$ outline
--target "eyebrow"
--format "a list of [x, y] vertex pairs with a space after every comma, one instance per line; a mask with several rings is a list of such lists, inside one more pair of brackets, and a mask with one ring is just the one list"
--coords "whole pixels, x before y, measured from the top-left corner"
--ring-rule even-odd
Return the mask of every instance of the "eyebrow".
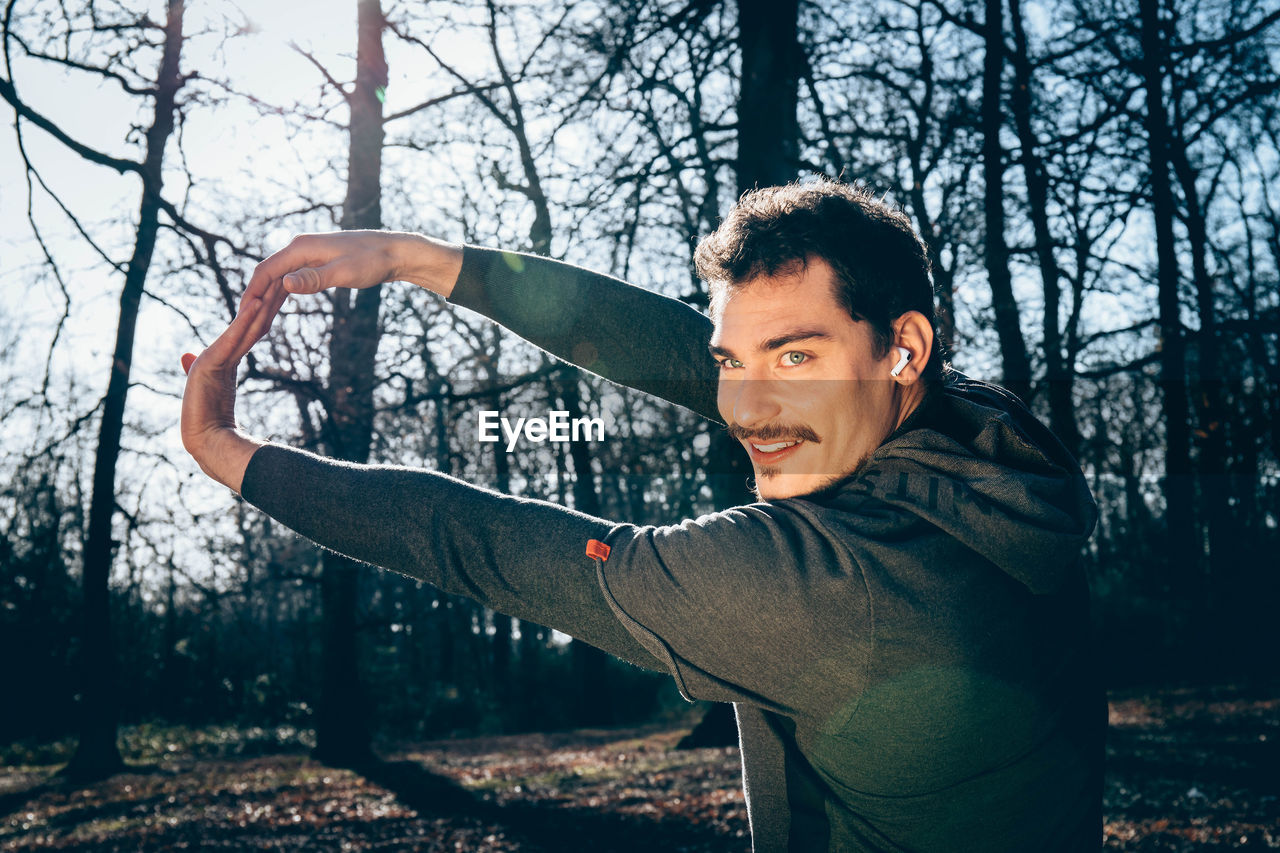
[[[760, 352], [770, 352], [800, 341], [817, 340], [831, 340], [834, 336], [824, 330], [816, 328], [804, 328], [789, 331], [765, 340], [756, 348]], [[711, 344], [708, 348], [712, 356], [728, 358], [734, 357], [733, 351], [722, 346]]]

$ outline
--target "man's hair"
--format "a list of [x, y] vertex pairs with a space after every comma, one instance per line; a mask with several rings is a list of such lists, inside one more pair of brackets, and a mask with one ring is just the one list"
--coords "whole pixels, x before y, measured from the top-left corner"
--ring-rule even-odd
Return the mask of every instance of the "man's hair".
[[907, 311], [919, 311], [934, 328], [934, 343], [923, 378], [930, 385], [941, 380], [945, 348], [938, 332], [928, 252], [905, 214], [861, 187], [824, 179], [758, 189], [745, 193], [716, 230], [701, 240], [694, 255], [697, 272], [709, 285], [713, 315], [730, 295], [758, 277], [800, 273], [814, 257], [828, 262], [836, 276], [836, 297], [853, 320], [870, 324], [877, 359], [885, 356], [893, 343], [892, 321]]

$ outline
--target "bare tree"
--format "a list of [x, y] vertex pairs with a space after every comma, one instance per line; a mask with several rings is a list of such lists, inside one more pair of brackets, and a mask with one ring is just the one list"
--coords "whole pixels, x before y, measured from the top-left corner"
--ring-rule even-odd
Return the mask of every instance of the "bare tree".
[[1167, 497], [1166, 520], [1169, 532], [1170, 580], [1188, 601], [1202, 598], [1198, 580], [1203, 549], [1197, 540], [1194, 513], [1194, 486], [1192, 481], [1188, 394], [1186, 384], [1186, 339], [1179, 296], [1179, 269], [1174, 231], [1176, 212], [1170, 179], [1169, 140], [1169, 118], [1165, 98], [1168, 46], [1167, 31], [1161, 20], [1160, 0], [1139, 0], [1142, 57], [1141, 72], [1145, 97], [1145, 124], [1151, 181], [1152, 212], [1155, 224], [1160, 325], [1163, 408], [1166, 434], [1165, 485]]
[[[84, 554], [81, 656], [83, 684], [79, 743], [65, 774], [78, 779], [93, 779], [112, 774], [124, 766], [116, 743], [115, 661], [108, 589], [114, 549], [113, 523], [116, 513], [116, 478], [133, 355], [137, 318], [163, 214], [172, 210], [162, 198], [165, 147], [174, 132], [177, 96], [186, 79], [180, 71], [184, 5], [182, 0], [168, 0], [164, 25], [126, 15], [95, 23], [91, 31], [125, 33], [156, 44], [162, 52], [154, 81], [146, 88], [133, 87], [124, 73], [108, 64], [94, 67], [69, 54], [58, 56], [31, 49], [13, 27], [16, 1], [6, 5], [4, 23], [6, 78], [0, 81], [0, 94], [15, 110], [20, 141], [25, 122], [42, 129], [73, 153], [101, 166], [140, 177], [142, 191], [131, 257], [121, 268], [123, 277], [114, 349], [106, 392], [102, 400]], [[12, 75], [11, 52], [15, 45], [29, 55], [99, 74], [152, 101], [152, 119], [146, 131], [141, 162], [111, 157], [73, 138], [21, 99]]]
[[[322, 692], [317, 717], [317, 758], [346, 767], [366, 763], [372, 758], [366, 694], [360, 682], [357, 637], [358, 578], [361, 570], [356, 561], [328, 551], [323, 556], [322, 599], [325, 623]], [[327, 451], [337, 458], [363, 463], [369, 459], [374, 427], [375, 360], [381, 336], [380, 315], [382, 288], [378, 286], [352, 291], [341, 289], [325, 292], [330, 305], [329, 376], [324, 390], [325, 420], [321, 430]], [[356, 75], [352, 87], [341, 90], [350, 112], [346, 195], [342, 207], [342, 229], [380, 229], [384, 98], [389, 75], [382, 39], [385, 24], [379, 0], [358, 0]]]
[[1030, 400], [1031, 382], [1030, 362], [1021, 327], [1019, 307], [1013, 291], [1006, 232], [1005, 195], [1005, 150], [1000, 137], [1005, 122], [1003, 77], [1005, 65], [1005, 54], [1003, 0], [985, 0], [983, 93], [981, 121], [983, 139], [982, 154], [984, 177], [986, 267], [1000, 348], [1004, 385], [1024, 400]]
[[741, 0], [738, 4], [738, 40], [742, 69], [739, 83], [737, 136], [738, 152], [736, 168], [740, 194], [758, 186], [768, 186], [787, 183], [796, 177], [798, 166], [799, 131], [797, 117], [797, 105], [803, 58], [798, 36], [799, 0]]
[[1061, 317], [1061, 277], [1055, 254], [1056, 242], [1050, 227], [1049, 214], [1050, 191], [1048, 174], [1040, 152], [1040, 141], [1033, 126], [1034, 102], [1038, 94], [1026, 31], [1021, 0], [1009, 0], [1011, 29], [1013, 37], [1012, 65], [1014, 74], [1010, 102], [1020, 148], [1019, 158], [1027, 193], [1028, 215], [1031, 221], [1044, 301], [1042, 312], [1042, 345], [1045, 363], [1044, 383], [1047, 391], [1051, 427], [1073, 454], [1078, 452], [1080, 437], [1074, 410], [1074, 376], [1067, 369]]

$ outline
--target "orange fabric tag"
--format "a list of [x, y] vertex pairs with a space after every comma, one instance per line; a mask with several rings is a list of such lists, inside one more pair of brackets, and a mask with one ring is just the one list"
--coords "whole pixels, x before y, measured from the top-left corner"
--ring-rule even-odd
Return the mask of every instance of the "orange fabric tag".
[[593, 539], [588, 541], [586, 548], [586, 555], [594, 559], [607, 560], [611, 550], [609, 546], [598, 540]]

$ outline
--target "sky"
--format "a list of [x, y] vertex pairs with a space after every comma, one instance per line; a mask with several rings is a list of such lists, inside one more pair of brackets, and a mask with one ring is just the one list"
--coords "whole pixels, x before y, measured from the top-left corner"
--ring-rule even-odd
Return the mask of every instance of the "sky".
[[[319, 71], [292, 47], [297, 46], [314, 56], [344, 83], [354, 75], [355, 0], [312, 0], [254, 4], [251, 13], [227, 0], [190, 4], [185, 20], [184, 70], [222, 76], [232, 88], [274, 105], [315, 102], [322, 78]], [[232, 98], [213, 109], [192, 109], [184, 131], [184, 148], [204, 187], [239, 195], [251, 192], [256, 184], [278, 180], [298, 167], [283, 122], [265, 119], [242, 99]], [[114, 82], [21, 57], [15, 47], [12, 75], [22, 99], [78, 139], [110, 156], [137, 159], [141, 152], [126, 141], [131, 124], [143, 126], [150, 122], [149, 101], [124, 94]], [[56, 284], [31, 289], [31, 266], [43, 257], [27, 223], [28, 187], [6, 103], [6, 132], [0, 134], [0, 305], [5, 316], [39, 324], [56, 318], [63, 301]], [[128, 219], [137, 215], [139, 180], [81, 160], [44, 132], [24, 122], [26, 149], [45, 180], [88, 229], [98, 234], [105, 225], [118, 241], [128, 241]], [[98, 265], [98, 257], [74, 238], [74, 228], [37, 186], [33, 204], [35, 216], [55, 255], [77, 276], [74, 298], [95, 301], [98, 293], [118, 291], [117, 274], [104, 269], [86, 279], [81, 274]], [[388, 113], [403, 109], [442, 88], [442, 81], [419, 73], [421, 53], [415, 63], [395, 62], [396, 40], [386, 39], [392, 70], [386, 105]], [[472, 31], [461, 25], [434, 46], [451, 61], [465, 68], [479, 55]], [[165, 196], [181, 200], [184, 189], [170, 173]], [[253, 33], [225, 39], [222, 35], [243, 22], [250, 23]], [[163, 3], [149, 5], [153, 19], [163, 18]], [[127, 243], [117, 243], [114, 259], [127, 257]], [[18, 15], [35, 4], [19, 4]], [[344, 122], [342, 110], [330, 117]]]
[[[23, 357], [18, 365], [0, 365], [10, 397], [39, 378], [54, 329], [69, 296], [75, 307], [59, 341], [54, 373], [76, 370], [105, 390], [106, 366], [114, 342], [121, 278], [77, 232], [75, 226], [38, 183], [30, 194], [7, 103], [2, 106], [7, 126], [0, 134], [0, 346], [21, 332]], [[188, 4], [182, 69], [224, 79], [231, 88], [272, 104], [316, 103], [322, 75], [295, 47], [310, 53], [342, 83], [354, 77], [356, 0], [310, 0], [241, 5], [223, 0]], [[176, 202], [188, 201], [193, 221], [217, 229], [216, 215], [201, 217], [202, 209], [216, 210], [219, 197], [237, 198], [269, 209], [272, 186], [300, 186], [315, 178], [294, 147], [293, 128], [283, 119], [263, 115], [243, 98], [231, 97], [213, 108], [191, 107], [182, 130], [183, 149], [197, 179], [194, 189], [183, 185], [181, 172], [171, 168], [166, 176], [165, 197]], [[144, 127], [151, 122], [150, 100], [126, 95], [114, 81], [22, 57], [14, 46], [11, 75], [23, 100], [78, 140], [112, 157], [141, 159], [140, 146], [129, 144], [130, 126]], [[26, 151], [45, 182], [117, 264], [128, 259], [140, 197], [139, 179], [81, 159], [40, 129], [23, 122]], [[140, 378], [169, 368], [184, 349], [198, 348], [188, 322], [150, 302], [141, 315], [136, 362]], [[392, 72], [386, 103], [388, 113], [414, 105], [449, 82], [421, 73], [421, 52], [413, 63], [395, 61], [400, 44], [386, 39]], [[437, 46], [444, 55], [465, 68], [483, 55], [468, 27], [457, 26]], [[43, 240], [58, 262], [66, 293], [44, 265], [44, 253], [28, 221], [28, 204]], [[183, 90], [186, 97], [217, 88], [197, 81]], [[156, 52], [138, 62], [149, 74], [159, 60]], [[152, 19], [163, 20], [164, 3], [149, 3]], [[16, 16], [38, 7], [38, 0], [16, 6]], [[166, 159], [171, 166], [177, 162], [177, 145], [171, 142]], [[337, 108], [329, 115], [335, 122], [345, 122], [345, 110]], [[248, 23], [251, 34], [224, 37]], [[283, 229], [276, 238], [281, 246], [292, 235]], [[152, 276], [147, 288], [162, 292]]]
[[[291, 45], [308, 50], [343, 82], [353, 75], [356, 0], [284, 1], [243, 6], [224, 0], [189, 3], [183, 68], [226, 80], [230, 87], [280, 105], [315, 101], [322, 77]], [[221, 207], [272, 210], [275, 186], [294, 187], [317, 179], [314, 160], [298, 156], [289, 123], [260, 113], [242, 99], [231, 98], [212, 107], [194, 106], [183, 128], [184, 151], [198, 180], [187, 197], [178, 170], [170, 170], [165, 196], [176, 201], [186, 198], [194, 220], [216, 228], [219, 197], [236, 200]], [[64, 304], [63, 292], [44, 267], [41, 250], [26, 220], [27, 188], [6, 105], [6, 128], [0, 132], [0, 348], [21, 334], [21, 359], [0, 363], [0, 408], [40, 380], [49, 341]], [[83, 410], [104, 391], [122, 276], [103, 263], [42, 189], [36, 187], [33, 205], [40, 231], [58, 262], [75, 309], [62, 335], [53, 368], [55, 376], [79, 375]], [[11, 72], [22, 98], [77, 138], [115, 157], [138, 157], [137, 148], [127, 142], [130, 125], [150, 122], [147, 100], [124, 95], [116, 84], [79, 72], [63, 71], [15, 56]], [[139, 180], [81, 160], [40, 130], [23, 123], [28, 152], [49, 185], [118, 262], [127, 258], [139, 199]], [[140, 320], [134, 376], [141, 384], [129, 399], [133, 411], [153, 414], [157, 425], [176, 422], [179, 354], [199, 348], [201, 341], [182, 316], [149, 301]], [[389, 114], [453, 87], [451, 78], [425, 65], [422, 51], [407, 52], [394, 37], [386, 39], [392, 73], [385, 106]], [[466, 71], [485, 61], [488, 50], [465, 20], [429, 21], [441, 27], [431, 44]], [[1102, 318], [1095, 326], [1124, 325], [1131, 306], [1095, 293], [1087, 304]], [[994, 369], [993, 348], [972, 348], [961, 367], [986, 376]], [[987, 302], [979, 279], [961, 283], [967, 310], [985, 309]], [[206, 336], [213, 333], [225, 317], [190, 317]], [[17, 16], [27, 12], [50, 0], [25, 0], [16, 6]], [[342, 152], [332, 135], [325, 140], [326, 157]], [[1039, 297], [1031, 287], [1024, 307], [1033, 312]], [[213, 90], [207, 83], [195, 82], [186, 94]], [[150, 3], [152, 18], [161, 19], [164, 3]], [[253, 34], [224, 37], [248, 23]], [[290, 235], [282, 229], [271, 241], [283, 245]], [[148, 286], [161, 293], [164, 283], [153, 279]], [[338, 123], [346, 119], [340, 109], [330, 115]], [[1149, 240], [1135, 242], [1149, 255]], [[176, 146], [169, 150], [170, 163], [176, 162]]]
[[[0, 359], [0, 412], [7, 412], [5, 454], [41, 448], [72, 416], [59, 414], [54, 422], [10, 406], [39, 388], [53, 336], [68, 297], [73, 307], [50, 361], [50, 398], [70, 402], [77, 415], [90, 411], [105, 391], [118, 320], [122, 274], [105, 263], [34, 177], [30, 196], [8, 104], [0, 102], [6, 121], [0, 132], [0, 351], [16, 340], [16, 358]], [[271, 104], [316, 103], [324, 78], [297, 49], [306, 50], [344, 84], [354, 76], [356, 1], [314, 0], [256, 4], [250, 17], [235, 3], [215, 0], [188, 4], [182, 69], [224, 79], [229, 88]], [[195, 222], [220, 231], [219, 213], [228, 209], [271, 210], [279, 198], [298, 198], [292, 189], [318, 180], [332, 188], [341, 174], [316, 175], [317, 150], [284, 119], [265, 115], [242, 98], [228, 97], [213, 106], [191, 105], [182, 128], [182, 147], [197, 183], [185, 186], [174, 140], [167, 151], [166, 199], [182, 204]], [[176, 299], [187, 318], [152, 299], [144, 300], [137, 331], [125, 439], [128, 450], [118, 474], [118, 491], [125, 504], [179, 503], [193, 511], [227, 504], [230, 494], [203, 477], [181, 447], [177, 429], [182, 381], [179, 358], [184, 351], [198, 352], [227, 319], [190, 313], [193, 305], [215, 306], [216, 300]], [[20, 57], [15, 45], [11, 59], [12, 78], [21, 98], [75, 139], [112, 157], [141, 159], [140, 145], [130, 144], [131, 125], [140, 128], [151, 123], [151, 100], [125, 94], [114, 81]], [[129, 259], [140, 198], [140, 179], [84, 160], [43, 131], [23, 121], [25, 150], [42, 178], [116, 264]], [[452, 79], [424, 72], [422, 51], [400, 62], [408, 48], [389, 37], [385, 40], [392, 72], [385, 105], [389, 114], [453, 87]], [[442, 56], [471, 73], [488, 53], [468, 26], [458, 25], [434, 42]], [[163, 279], [159, 252], [148, 277], [147, 290], [163, 296], [181, 290]], [[345, 166], [345, 139], [326, 130], [322, 154]], [[62, 272], [62, 285], [51, 275], [27, 215], [29, 204], [41, 238]], [[184, 555], [199, 573], [217, 572], [217, 556]], [[216, 88], [199, 80], [182, 91], [189, 98]], [[138, 65], [152, 75], [160, 57], [154, 51]], [[152, 19], [163, 20], [164, 3], [148, 4]], [[283, 246], [292, 233], [283, 229], [268, 242]], [[339, 124], [346, 121], [345, 110], [336, 106], [328, 116]], [[248, 20], [251, 34], [224, 37]], [[42, 0], [17, 5], [15, 15], [37, 8]], [[88, 468], [81, 471], [82, 487], [88, 489]]]

